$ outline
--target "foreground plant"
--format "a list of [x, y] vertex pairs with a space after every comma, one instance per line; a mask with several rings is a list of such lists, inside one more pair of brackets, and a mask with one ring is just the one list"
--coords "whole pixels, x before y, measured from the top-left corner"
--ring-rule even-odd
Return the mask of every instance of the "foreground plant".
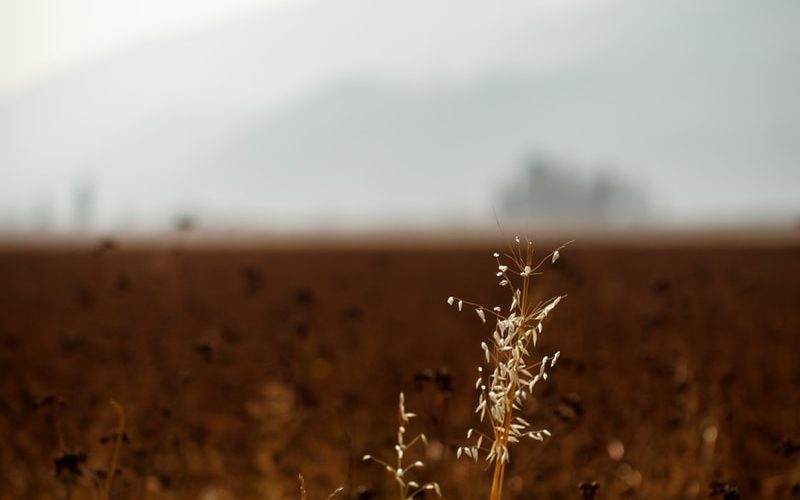
[[487, 368], [478, 366], [479, 375], [474, 385], [479, 393], [476, 412], [488, 430], [469, 429], [467, 436], [474, 444], [458, 448], [457, 456], [465, 455], [477, 462], [483, 452], [485, 460], [494, 468], [490, 500], [501, 500], [505, 470], [510, 460], [509, 446], [526, 437], [540, 442], [551, 435], [547, 429], [533, 429], [529, 422], [516, 415], [528, 397], [532, 397], [537, 383], [548, 378], [547, 368], [554, 366], [560, 355], [560, 351], [534, 362], [534, 349], [543, 330], [542, 322], [557, 305], [564, 296], [558, 296], [543, 302], [534, 302], [530, 289], [533, 277], [541, 274], [541, 268], [548, 262], [555, 263], [566, 243], [536, 263], [532, 241], [526, 240], [524, 244], [518, 236], [506, 255], [493, 254], [498, 266], [499, 285], [509, 289], [512, 298], [506, 315], [500, 307], [489, 308], [451, 296], [447, 301], [461, 311], [465, 304], [474, 308], [481, 321], [486, 323], [489, 316], [496, 320], [490, 340], [481, 344]]
[[414, 445], [421, 443], [427, 447], [427, 440], [424, 434], [420, 434], [405, 443], [406, 426], [416, 414], [405, 411], [404, 393], [400, 392], [399, 397], [397, 442], [395, 446], [396, 456], [396, 465], [392, 465], [371, 455], [364, 455], [362, 460], [367, 461], [371, 460], [383, 466], [393, 477], [398, 486], [400, 500], [412, 500], [420, 493], [427, 490], [433, 491], [437, 497], [442, 498], [441, 490], [437, 482], [429, 482], [421, 485], [408, 477], [410, 472], [414, 469], [424, 467], [424, 463], [418, 460], [406, 466], [404, 464], [407, 453]]
[[[308, 496], [307, 491], [305, 487], [305, 480], [302, 474], [298, 474], [299, 487], [300, 491], [300, 500], [308, 500]], [[326, 500], [331, 500], [342, 492], [344, 491], [344, 487], [340, 486], [329, 495], [326, 498]]]

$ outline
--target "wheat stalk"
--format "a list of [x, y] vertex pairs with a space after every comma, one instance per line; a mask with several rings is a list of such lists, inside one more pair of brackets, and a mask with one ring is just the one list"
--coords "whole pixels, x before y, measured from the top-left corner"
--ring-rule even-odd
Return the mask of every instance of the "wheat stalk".
[[456, 457], [463, 455], [477, 462], [483, 452], [486, 461], [494, 467], [490, 500], [501, 500], [505, 469], [510, 460], [509, 446], [526, 437], [539, 441], [551, 435], [547, 429], [533, 429], [529, 422], [516, 415], [528, 397], [532, 397], [537, 383], [548, 378], [547, 368], [554, 366], [560, 355], [560, 351], [534, 362], [533, 352], [543, 329], [542, 322], [565, 296], [558, 296], [544, 302], [534, 303], [529, 290], [533, 277], [541, 274], [541, 269], [548, 261], [555, 263], [566, 243], [536, 263], [532, 241], [526, 240], [524, 245], [517, 236], [514, 245], [510, 245], [509, 252], [502, 257], [497, 251], [492, 255], [497, 260], [499, 285], [510, 290], [511, 300], [507, 316], [500, 307], [489, 308], [452, 296], [447, 299], [448, 304], [462, 310], [465, 304], [475, 308], [475, 312], [484, 324], [488, 316], [495, 318], [495, 326], [488, 342], [482, 342], [481, 346], [488, 371], [479, 365], [475, 387], [479, 392], [476, 412], [488, 428], [486, 432], [470, 428], [466, 438], [473, 441], [473, 445], [460, 447]]
[[404, 464], [407, 453], [416, 443], [422, 443], [427, 447], [427, 440], [424, 434], [420, 434], [407, 442], [405, 436], [407, 430], [406, 426], [416, 414], [406, 411], [404, 395], [401, 391], [399, 395], [398, 412], [398, 421], [397, 442], [395, 446], [396, 456], [396, 465], [392, 466], [388, 463], [371, 455], [364, 455], [363, 460], [376, 462], [385, 468], [388, 473], [392, 475], [398, 486], [399, 500], [413, 500], [421, 491], [432, 490], [440, 499], [442, 495], [441, 490], [437, 482], [429, 482], [421, 485], [417, 482], [408, 478], [409, 473], [414, 469], [424, 467], [424, 463], [418, 460], [406, 466]]

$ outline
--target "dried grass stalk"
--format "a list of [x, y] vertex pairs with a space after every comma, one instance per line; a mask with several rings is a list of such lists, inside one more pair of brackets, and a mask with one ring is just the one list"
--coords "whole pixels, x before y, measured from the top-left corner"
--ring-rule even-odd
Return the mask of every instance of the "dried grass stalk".
[[493, 468], [492, 487], [489, 500], [501, 500], [505, 469], [510, 460], [509, 446], [525, 438], [541, 441], [552, 434], [546, 429], [537, 429], [517, 414], [528, 397], [532, 397], [536, 384], [548, 378], [547, 368], [555, 366], [561, 352], [537, 360], [535, 348], [543, 331], [543, 321], [565, 296], [558, 296], [543, 302], [534, 302], [530, 290], [534, 277], [540, 275], [543, 267], [548, 261], [554, 265], [566, 243], [536, 263], [534, 259], [534, 249], [531, 241], [522, 242], [518, 236], [506, 255], [493, 254], [497, 264], [498, 284], [511, 292], [510, 304], [506, 313], [498, 306], [490, 308], [452, 296], [447, 299], [448, 304], [462, 310], [465, 304], [472, 307], [481, 321], [486, 324], [487, 317], [496, 320], [490, 339], [481, 343], [486, 368], [479, 366], [475, 387], [479, 393], [476, 411], [485, 427], [484, 431], [469, 428], [467, 439], [472, 441], [471, 445], [460, 447], [456, 453], [459, 458], [463, 455], [477, 462], [482, 456]]

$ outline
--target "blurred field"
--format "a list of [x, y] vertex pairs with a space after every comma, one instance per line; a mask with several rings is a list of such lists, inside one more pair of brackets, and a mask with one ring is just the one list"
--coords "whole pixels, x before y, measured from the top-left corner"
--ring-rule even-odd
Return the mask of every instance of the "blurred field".
[[[397, 392], [406, 391], [408, 407], [420, 415], [412, 430], [424, 431], [432, 441], [423, 478], [440, 481], [448, 499], [484, 499], [488, 491], [483, 466], [455, 460], [454, 449], [474, 419], [473, 379], [486, 329], [472, 312], [458, 313], [444, 302], [453, 293], [489, 305], [508, 305], [494, 278], [493, 245], [473, 241], [458, 248], [443, 243], [390, 245], [241, 245], [236, 247], [168, 244], [132, 247], [119, 243], [61, 246], [8, 246], [0, 251], [0, 498], [64, 498], [69, 470], [81, 472], [73, 498], [90, 498], [93, 474], [107, 466], [111, 448], [106, 436], [116, 427], [110, 397], [123, 404], [129, 423], [113, 498], [250, 498], [271, 499], [298, 498], [296, 473], [304, 474], [311, 499], [323, 498], [341, 483], [352, 498], [393, 498], [390, 480], [379, 467], [359, 460], [364, 453], [392, 456]], [[535, 291], [543, 298], [562, 293], [569, 295], [548, 319], [542, 340], [542, 355], [560, 348], [562, 359], [524, 414], [554, 432], [547, 442], [517, 446], [507, 481], [507, 499], [580, 498], [579, 482], [598, 481], [598, 498], [705, 498], [714, 479], [738, 488], [744, 498], [781, 498], [800, 494], [800, 250], [797, 240], [762, 240], [756, 244], [684, 239], [676, 243], [638, 241], [573, 244], [541, 279]], [[56, 476], [55, 459], [85, 451], [87, 461]], [[65, 449], [60, 449], [57, 427], [61, 428]]]

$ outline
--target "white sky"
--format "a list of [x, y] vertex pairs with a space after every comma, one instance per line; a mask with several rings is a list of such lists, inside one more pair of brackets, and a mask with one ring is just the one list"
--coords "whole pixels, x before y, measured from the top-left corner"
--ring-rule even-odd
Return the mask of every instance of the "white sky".
[[[800, 11], [781, 0], [768, 1], [771, 8], [752, 7], [746, 2], [671, 0], [644, 2], [637, 0], [0, 0], [0, 221], [30, 221], [42, 214], [67, 214], [76, 181], [92, 178], [103, 195], [99, 218], [110, 221], [120, 213], [159, 217], [192, 207], [269, 214], [290, 205], [316, 213], [347, 215], [342, 198], [365, 214], [385, 208], [400, 213], [402, 199], [417, 211], [424, 195], [447, 208], [485, 210], [497, 180], [511, 175], [521, 158], [538, 151], [581, 158], [577, 163], [618, 165], [650, 186], [678, 212], [694, 218], [697, 211], [743, 214], [745, 204], [796, 213], [798, 142], [794, 138], [800, 113], [792, 97], [800, 74], [789, 62], [797, 58], [794, 21]], [[265, 149], [247, 139], [278, 119], [287, 121], [290, 146], [312, 138], [336, 154], [340, 165], [351, 164], [350, 151], [363, 151], [358, 135], [370, 128], [358, 112], [339, 136], [317, 109], [341, 111], [340, 102], [367, 111], [365, 119], [388, 125], [370, 138], [399, 131], [408, 135], [392, 147], [417, 151], [406, 160], [416, 165], [434, 165], [429, 189], [409, 188], [393, 205], [381, 195], [342, 195], [322, 179], [315, 182], [321, 193], [312, 197], [292, 191], [295, 181], [249, 183], [237, 177], [213, 177], [228, 157], [256, 173], [267, 159], [316, 172], [328, 167], [313, 148]], [[453, 190], [446, 171], [474, 167], [459, 190]], [[352, 98], [351, 79], [366, 82], [366, 95]], [[415, 123], [433, 123], [430, 136], [417, 132]], [[220, 179], [229, 183], [224, 198], [217, 197]], [[319, 124], [318, 135], [297, 124]], [[429, 104], [450, 92], [440, 108]], [[378, 147], [373, 158], [391, 156]], [[445, 202], [437, 190], [455, 194]], [[450, 134], [463, 121], [462, 136]]]
[[221, 17], [241, 15], [249, 11], [303, 0], [0, 0], [0, 94], [12, 91], [48, 74], [92, 58], [125, 45], [134, 44], [152, 37], [172, 33], [215, 21]]
[[[0, 95], [6, 94], [68, 67], [85, 62], [120, 48], [162, 36], [170, 36], [206, 24], [212, 24], [221, 18], [241, 16], [251, 12], [292, 4], [309, 3], [316, 0], [0, 0]], [[542, 14], [579, 10], [603, 0], [520, 0], [521, 3], [534, 2], [526, 8], [533, 7]]]

